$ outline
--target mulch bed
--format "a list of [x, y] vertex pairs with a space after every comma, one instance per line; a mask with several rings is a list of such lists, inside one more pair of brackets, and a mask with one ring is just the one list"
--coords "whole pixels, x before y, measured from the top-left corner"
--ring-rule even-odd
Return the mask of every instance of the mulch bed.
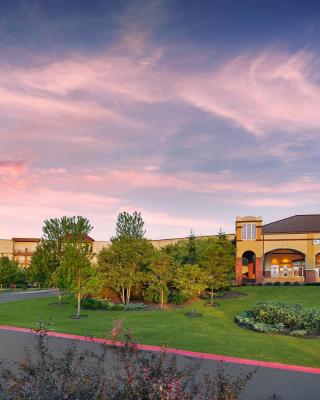
[[192, 317], [192, 318], [197, 317], [201, 317], [202, 315], [201, 313], [193, 312], [192, 312], [185, 313], [185, 316]]
[[220, 300], [229, 299], [239, 298], [246, 297], [247, 295], [247, 294], [235, 291], [228, 291], [222, 296], [216, 297], [216, 300]]
[[88, 317], [88, 315], [81, 315], [78, 317], [77, 315], [73, 315], [69, 317], [72, 319], [77, 319], [75, 320], [82, 319]]

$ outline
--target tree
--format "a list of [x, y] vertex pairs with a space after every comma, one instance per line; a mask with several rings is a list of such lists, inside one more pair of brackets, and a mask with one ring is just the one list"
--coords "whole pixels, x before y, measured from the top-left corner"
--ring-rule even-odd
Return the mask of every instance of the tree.
[[156, 250], [153, 258], [148, 268], [148, 271], [146, 275], [146, 280], [149, 288], [159, 294], [160, 302], [160, 306], [162, 310], [163, 307], [164, 299], [164, 295], [168, 290], [168, 284], [172, 281], [173, 277], [173, 261], [171, 257], [163, 252]]
[[101, 289], [101, 280], [98, 275], [97, 271], [92, 264], [92, 252], [89, 243], [76, 237], [74, 241], [68, 241], [64, 248], [64, 252], [60, 266], [55, 272], [55, 279], [64, 283], [67, 289], [76, 294], [77, 302], [77, 311], [76, 318], [80, 318], [81, 304], [81, 300], [84, 295], [95, 293]]
[[218, 238], [211, 238], [203, 240], [199, 245], [200, 260], [200, 264], [207, 274], [207, 286], [210, 290], [211, 305], [213, 303], [213, 299], [216, 291], [230, 286], [230, 275], [234, 269], [235, 259], [235, 249], [233, 244], [226, 238], [225, 234], [218, 234]]
[[10, 285], [11, 284], [16, 283], [19, 278], [19, 274], [20, 270], [19, 264], [14, 260], [12, 260], [5, 256], [0, 258], [0, 281], [1, 287]]
[[[53, 274], [56, 269], [58, 265], [58, 259], [55, 254], [52, 248], [52, 243], [40, 242], [32, 256], [31, 261], [30, 267], [28, 269], [29, 280], [43, 286], [48, 286], [52, 285], [54, 281]], [[60, 287], [60, 285], [57, 286]]]
[[75, 239], [81, 241], [86, 238], [88, 234], [93, 228], [89, 221], [86, 218], [79, 216], [68, 217], [64, 216], [60, 218], [52, 218], [44, 221], [43, 232], [40, 244], [31, 261], [31, 275], [35, 279], [52, 285], [58, 289], [58, 294], [59, 304], [61, 304], [62, 299], [61, 295], [63, 290], [66, 289], [65, 280], [62, 274], [62, 270], [56, 271], [60, 268], [64, 254], [66, 246], [69, 242], [73, 242]]
[[123, 212], [118, 215], [116, 226], [116, 238], [127, 237], [143, 238], [145, 234], [144, 226], [144, 222], [140, 212], [135, 211], [134, 213], [130, 214], [126, 212]]
[[147, 266], [154, 252], [154, 248], [150, 242], [145, 239], [139, 237], [122, 236], [122, 237], [113, 239], [110, 247], [102, 249], [98, 256], [98, 262], [99, 270], [102, 274], [105, 287], [108, 287], [112, 289], [118, 294], [121, 299], [122, 303], [129, 303], [133, 287], [134, 288], [141, 287], [143, 276], [147, 269]]
[[187, 263], [186, 265], [178, 267], [175, 272], [175, 277], [173, 281], [176, 288], [185, 296], [190, 299], [191, 304], [192, 308], [192, 313], [194, 313], [193, 299], [200, 293], [200, 291], [204, 290], [206, 286], [206, 280], [207, 276], [205, 272], [196, 264], [192, 265]]
[[187, 244], [187, 253], [182, 263], [185, 264], [189, 264], [193, 265], [197, 263], [197, 258], [198, 260], [197, 253], [197, 241], [195, 236], [192, 230], [191, 231], [189, 237], [188, 235]]

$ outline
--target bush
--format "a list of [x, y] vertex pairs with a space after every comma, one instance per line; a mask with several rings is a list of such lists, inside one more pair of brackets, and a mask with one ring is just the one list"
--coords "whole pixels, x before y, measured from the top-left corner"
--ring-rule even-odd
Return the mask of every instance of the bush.
[[99, 310], [106, 310], [111, 309], [112, 305], [112, 303], [106, 302], [102, 300], [90, 297], [86, 297], [81, 300], [81, 305], [84, 309]]
[[179, 292], [174, 292], [169, 295], [169, 302], [176, 304], [181, 304], [185, 303], [188, 299], [188, 297], [184, 295]]
[[299, 286], [302, 285], [298, 282], [293, 282], [292, 285], [295, 286]]
[[266, 281], [265, 286], [273, 286], [273, 283], [271, 282], [267, 282]]
[[[152, 287], [147, 287], [143, 292], [143, 300], [147, 301], [148, 302], [160, 303], [161, 301], [159, 291], [154, 290]], [[165, 304], [168, 300], [169, 291], [167, 287], [166, 289], [165, 287], [163, 295], [163, 300]]]
[[235, 317], [235, 321], [240, 325], [261, 332], [269, 332], [289, 334], [293, 336], [304, 336], [309, 335], [320, 336], [320, 310], [312, 309], [305, 309], [299, 304], [289, 304], [280, 302], [266, 301], [256, 303], [251, 309], [240, 313]]
[[303, 337], [307, 335], [309, 333], [305, 330], [294, 330], [289, 333], [292, 336], [299, 337]]
[[289, 281], [287, 281], [282, 284], [285, 286], [290, 286], [293, 284]]
[[113, 311], [122, 311], [124, 307], [124, 305], [122, 304], [113, 304], [112, 308], [110, 309]]
[[281, 282], [277, 281], [273, 283], [273, 286], [281, 286]]
[[146, 307], [147, 306], [142, 303], [131, 303], [123, 305], [123, 310], [128, 311], [137, 311], [144, 310]]

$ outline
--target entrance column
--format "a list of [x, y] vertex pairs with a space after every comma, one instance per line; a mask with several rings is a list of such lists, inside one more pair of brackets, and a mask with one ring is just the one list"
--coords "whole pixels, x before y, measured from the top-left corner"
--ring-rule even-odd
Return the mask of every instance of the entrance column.
[[313, 283], [317, 282], [316, 271], [315, 269], [305, 269], [305, 281], [308, 283]]
[[262, 283], [263, 275], [263, 266], [262, 257], [256, 257], [255, 264], [255, 273], [256, 283], [258, 284]]
[[239, 286], [241, 286], [243, 282], [242, 271], [242, 257], [237, 257], [236, 260], [236, 284]]

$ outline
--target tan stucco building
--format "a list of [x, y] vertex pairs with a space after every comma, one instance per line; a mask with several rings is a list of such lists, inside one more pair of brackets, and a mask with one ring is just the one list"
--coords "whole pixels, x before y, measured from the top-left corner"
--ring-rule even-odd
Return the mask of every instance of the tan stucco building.
[[[41, 239], [37, 238], [14, 238], [10, 239], [0, 239], [0, 257], [6, 256], [19, 262], [22, 267], [28, 267], [31, 261], [31, 258], [39, 243]], [[98, 254], [102, 248], [110, 246], [110, 241], [95, 241], [92, 237], [87, 236], [86, 240], [90, 242], [92, 246], [92, 250], [94, 254]], [[161, 248], [167, 245], [176, 243], [181, 240], [188, 240], [185, 236], [184, 238], [171, 238], [167, 239], [151, 240], [151, 242], [155, 248]], [[218, 235], [211, 235], [209, 236], [198, 236], [202, 238], [216, 237]], [[230, 240], [234, 240], [234, 235], [232, 234], [227, 236]]]
[[261, 217], [237, 217], [236, 222], [236, 281], [239, 286], [244, 282], [261, 283], [281, 281], [300, 282], [315, 282], [320, 281], [320, 214], [314, 214], [310, 215], [297, 215], [267, 224], [263, 225]]

